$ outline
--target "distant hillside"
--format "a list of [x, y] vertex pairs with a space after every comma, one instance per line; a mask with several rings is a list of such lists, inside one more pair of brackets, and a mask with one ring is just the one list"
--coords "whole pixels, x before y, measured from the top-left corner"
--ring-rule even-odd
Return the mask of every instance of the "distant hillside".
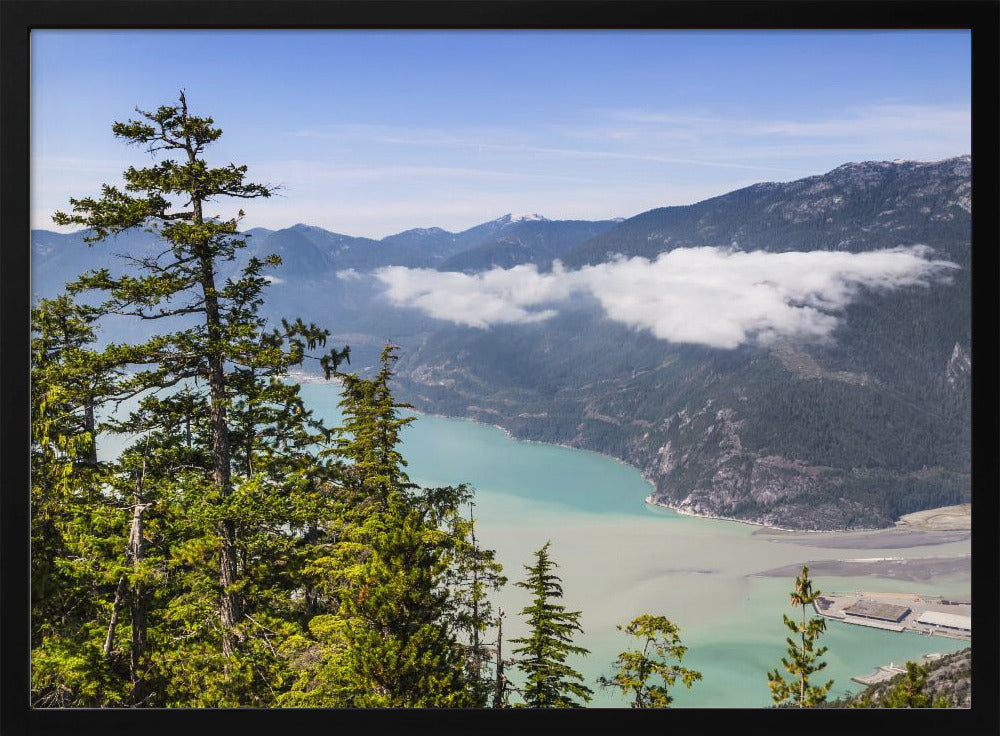
[[750, 345], [731, 350], [670, 343], [611, 321], [584, 305], [537, 324], [495, 326], [487, 331], [445, 325], [402, 354], [404, 397], [424, 410], [473, 418], [505, 427], [518, 437], [586, 448], [616, 456], [640, 468], [655, 486], [652, 500], [686, 511], [798, 529], [866, 528], [888, 526], [903, 513], [970, 500], [971, 270], [970, 161], [964, 157], [934, 164], [872, 163], [844, 165], [828, 174], [786, 184], [759, 185], [687, 207], [654, 210], [628, 220], [568, 252], [562, 260], [576, 265], [598, 261], [617, 253], [648, 256], [686, 245], [720, 245], [767, 250], [824, 248], [862, 251], [891, 246], [925, 244], [962, 267], [950, 284], [861, 294], [845, 311], [828, 345], [780, 340], [767, 347]]
[[497, 232], [491, 240], [450, 257], [439, 266], [439, 270], [456, 271], [472, 273], [496, 268], [510, 268], [517, 265], [532, 263], [537, 265], [543, 270], [548, 270], [555, 259], [559, 259], [569, 250], [615, 226], [615, 221], [553, 221], [542, 219], [512, 221]]
[[[615, 221], [552, 221], [540, 216], [515, 216], [509, 214], [454, 234], [439, 228], [412, 229], [377, 240], [340, 234], [315, 226], [300, 224], [277, 230], [254, 228], [246, 231], [247, 247], [227, 273], [251, 256], [279, 255], [283, 263], [272, 272], [278, 279], [335, 284], [337, 271], [367, 272], [389, 265], [450, 270], [478, 270], [494, 266], [507, 267], [521, 263], [533, 263], [546, 266], [565, 252], [615, 225]], [[33, 230], [31, 247], [33, 291], [44, 296], [52, 296], [84, 270], [107, 267], [116, 272], [125, 265], [115, 254], [149, 255], [154, 253], [158, 240], [154, 234], [138, 229], [115, 236], [100, 244], [88, 245], [83, 240], [85, 232], [63, 234], [46, 230]]]
[[[352, 369], [365, 370], [388, 339], [400, 345], [398, 395], [424, 411], [466, 417], [502, 426], [518, 437], [588, 448], [636, 465], [655, 486], [652, 500], [684, 511], [798, 529], [866, 528], [887, 526], [904, 513], [971, 500], [971, 160], [966, 156], [935, 163], [871, 162], [844, 165], [826, 174], [787, 183], [759, 184], [689, 206], [660, 208], [620, 222], [549, 221], [541, 217], [507, 215], [455, 234], [436, 228], [411, 230], [378, 240], [351, 237], [304, 225], [252, 232], [247, 254], [283, 256], [263, 309], [270, 319], [299, 316], [332, 329], [334, 343], [352, 346]], [[920, 244], [959, 266], [949, 281], [917, 288], [860, 291], [839, 317], [838, 326], [827, 343], [784, 340], [725, 349], [669, 342], [608, 319], [594, 302], [580, 299], [552, 318], [528, 324], [500, 324], [483, 331], [433, 319], [417, 309], [390, 306], [370, 271], [388, 265], [471, 272], [526, 263], [545, 269], [558, 257], [569, 267], [603, 262], [616, 254], [651, 257], [683, 247], [708, 245], [746, 251], [869, 250]], [[141, 230], [89, 248], [81, 235], [32, 232], [32, 290], [48, 297], [86, 268], [117, 266], [111, 252], [150, 253], [158, 245]], [[133, 339], [136, 327], [116, 325], [115, 339]]]
[[791, 182], [757, 184], [688, 206], [657, 208], [631, 218], [569, 251], [562, 259], [569, 268], [604, 261], [614, 254], [651, 257], [676, 248], [708, 245], [774, 252], [820, 250], [864, 251], [918, 242], [934, 247], [965, 266], [969, 265], [968, 237], [971, 208], [971, 157], [964, 156], [937, 162], [870, 162], [845, 164], [828, 173]]
[[[303, 223], [280, 229], [252, 228], [245, 233], [247, 244], [234, 263], [222, 264], [222, 277], [233, 276], [250, 256], [280, 255], [282, 264], [267, 271], [273, 282], [262, 310], [274, 320], [295, 315], [332, 328], [337, 339], [351, 345], [356, 366], [372, 363], [387, 339], [403, 344], [419, 341], [442, 325], [412, 310], [398, 310], [387, 306], [367, 276], [375, 269], [389, 265], [435, 269], [463, 268], [460, 259], [467, 252], [466, 264], [507, 265], [526, 262], [549, 266], [553, 258], [612, 226], [614, 222], [552, 221], [538, 215], [519, 216], [508, 214], [454, 234], [440, 228], [412, 229], [377, 240], [340, 234]], [[52, 297], [85, 270], [107, 268], [115, 275], [130, 265], [116, 255], [148, 256], [157, 253], [160, 243], [155, 236], [138, 228], [92, 246], [84, 242], [85, 231], [65, 234], [44, 230], [31, 231], [32, 292], [38, 297]], [[156, 326], [113, 321], [116, 340], [138, 340]], [[504, 256], [506, 247], [513, 246], [517, 252]]]

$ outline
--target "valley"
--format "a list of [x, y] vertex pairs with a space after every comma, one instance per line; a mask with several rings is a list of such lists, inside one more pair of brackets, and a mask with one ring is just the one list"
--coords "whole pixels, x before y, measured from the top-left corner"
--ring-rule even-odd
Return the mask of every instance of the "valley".
[[[759, 184], [687, 207], [663, 208], [622, 220], [590, 223], [508, 215], [456, 234], [435, 228], [408, 231], [376, 241], [331, 233], [311, 226], [249, 231], [249, 255], [279, 254], [283, 262], [274, 272], [266, 312], [274, 322], [292, 313], [333, 328], [332, 340], [351, 347], [351, 367], [364, 372], [387, 340], [399, 344], [398, 394], [423, 412], [466, 418], [503, 427], [516, 438], [582, 448], [613, 456], [639, 469], [654, 486], [650, 500], [685, 513], [744, 521], [790, 530], [878, 529], [919, 510], [969, 502], [971, 495], [971, 263], [970, 160], [968, 156], [931, 163], [850, 163], [823, 175], [783, 184]], [[555, 302], [557, 308], [503, 306], [504, 292], [490, 293], [500, 314], [516, 315], [480, 326], [458, 323], [429, 310], [451, 309], [449, 299], [466, 299], [465, 315], [484, 309], [484, 297], [474, 292], [451, 296], [446, 285], [465, 278], [473, 289], [488, 288], [486, 278], [531, 278], [551, 289], [567, 277], [551, 270], [556, 257], [567, 269], [612, 268], [617, 259], [659, 259], [699, 252], [715, 253], [721, 269], [733, 258], [878, 254], [912, 247], [920, 262], [951, 264], [941, 277], [917, 279], [913, 286], [844, 286], [848, 294], [832, 306], [807, 293], [784, 296], [780, 307], [791, 316], [818, 314], [835, 326], [820, 336], [747, 332], [734, 347], [658, 338], [652, 329], [611, 318], [604, 293]], [[104, 265], [76, 236], [35, 232], [36, 293], [53, 294], [77, 268]], [[429, 281], [413, 306], [388, 299], [386, 278], [440, 279], [450, 282]], [[153, 247], [142, 234], [110, 251]]]

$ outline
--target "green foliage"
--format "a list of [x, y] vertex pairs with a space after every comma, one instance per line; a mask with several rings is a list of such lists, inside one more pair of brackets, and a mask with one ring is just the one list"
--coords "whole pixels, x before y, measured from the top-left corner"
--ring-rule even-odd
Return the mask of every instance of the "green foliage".
[[785, 614], [783, 618], [786, 626], [798, 640], [791, 637], [786, 638], [788, 656], [782, 658], [782, 664], [791, 677], [787, 682], [777, 669], [768, 673], [768, 682], [773, 701], [779, 705], [788, 701], [802, 707], [815, 707], [824, 700], [833, 684], [832, 680], [822, 685], [810, 685], [810, 676], [826, 667], [826, 663], [819, 659], [827, 650], [826, 646], [816, 647], [816, 641], [825, 629], [825, 620], [821, 617], [806, 619], [806, 607], [813, 604], [822, 591], [812, 589], [812, 582], [808, 576], [808, 566], [803, 566], [801, 575], [796, 577], [795, 586], [790, 596], [791, 606], [800, 606], [802, 610], [802, 619], [798, 623]]
[[[425, 490], [421, 503], [426, 503], [438, 528], [446, 530], [452, 546], [446, 552], [445, 584], [451, 592], [449, 616], [458, 635], [464, 659], [466, 676], [476, 707], [486, 707], [495, 692], [496, 674], [493, 670], [498, 642], [491, 646], [484, 639], [487, 629], [493, 624], [495, 617], [488, 593], [500, 590], [507, 582], [494, 551], [480, 547], [475, 535], [475, 521], [472, 513], [474, 492], [465, 485]], [[470, 508], [469, 518], [462, 517], [460, 511], [465, 504]]]
[[340, 689], [346, 705], [353, 707], [460, 707], [473, 705], [465, 680], [464, 662], [454, 634], [445, 614], [449, 592], [439, 583], [444, 571], [440, 551], [444, 541], [400, 495], [392, 494], [385, 512], [378, 511], [358, 531], [354, 539], [363, 543], [368, 554], [355, 568], [340, 599], [339, 617], [343, 620], [346, 650], [342, 658], [343, 678]]
[[934, 698], [924, 693], [924, 689], [927, 682], [928, 672], [927, 668], [909, 660], [906, 664], [906, 671], [891, 688], [889, 691], [876, 700], [872, 698], [871, 694], [867, 693], [850, 704], [852, 708], [950, 708], [950, 702], [947, 698], [942, 696]]
[[[140, 113], [142, 120], [114, 124], [114, 135], [166, 158], [149, 167], [125, 171], [125, 189], [103, 186], [100, 197], [72, 199], [72, 214], [56, 213], [56, 223], [85, 225], [94, 244], [136, 228], [146, 228], [161, 244], [148, 255], [125, 255], [126, 269], [118, 274], [104, 268], [84, 273], [69, 286], [70, 293], [102, 292], [105, 300], [96, 308], [71, 314], [69, 302], [41, 303], [33, 325], [39, 336], [33, 369], [39, 390], [33, 422], [36, 477], [66, 476], [66, 450], [79, 455], [89, 439], [68, 424], [58, 430], [45, 418], [67, 397], [76, 409], [58, 409], [63, 417], [78, 415], [110, 391], [90, 378], [115, 377], [114, 400], [133, 398], [139, 405], [127, 418], [114, 417], [108, 427], [139, 440], [97, 478], [73, 478], [72, 497], [64, 494], [58, 509], [69, 521], [57, 536], [45, 526], [50, 491], [38, 489], [38, 538], [49, 540], [35, 554], [40, 592], [51, 568], [64, 571], [60, 587], [86, 603], [82, 605], [39, 593], [38, 626], [36, 701], [92, 705], [259, 706], [273, 704], [291, 670], [277, 648], [284, 638], [301, 634], [309, 597], [301, 576], [322, 540], [307, 533], [331, 519], [338, 464], [315, 456], [309, 446], [327, 441], [329, 432], [304, 408], [297, 388], [283, 377], [325, 344], [329, 332], [297, 320], [270, 329], [260, 311], [267, 282], [263, 270], [279, 263], [275, 257], [251, 258], [233, 277], [221, 278], [219, 269], [245, 247], [236, 219], [213, 218], [203, 206], [222, 197], [269, 197], [272, 188], [245, 182], [246, 166], [209, 167], [203, 150], [222, 135], [211, 119], [190, 115], [182, 92], [179, 103]], [[83, 360], [65, 336], [59, 371], [50, 370], [53, 336], [60, 324], [76, 329], [71, 341], [90, 341], [89, 323], [110, 315], [172, 326], [138, 343], [108, 343], [101, 353]], [[67, 674], [92, 661], [95, 649], [115, 686], [101, 691], [58, 683], [52, 652], [82, 652], [63, 656]], [[348, 356], [346, 348], [314, 357], [329, 374]], [[55, 633], [45, 628], [67, 611], [74, 611], [73, 625]]]
[[557, 565], [549, 556], [550, 541], [535, 552], [535, 565], [526, 566], [527, 578], [514, 584], [533, 593], [533, 602], [520, 611], [530, 625], [530, 633], [527, 637], [511, 639], [512, 643], [523, 645], [512, 650], [521, 656], [516, 665], [526, 674], [526, 681], [521, 691], [525, 706], [535, 708], [572, 708], [581, 706], [571, 695], [589, 702], [593, 691], [583, 683], [583, 677], [565, 662], [568, 656], [588, 654], [588, 650], [572, 643], [573, 633], [583, 633], [579, 621], [581, 611], [567, 611], [565, 606], [557, 602], [563, 595], [561, 579], [551, 571]]
[[112, 573], [94, 565], [93, 553], [124, 548], [114, 523], [123, 513], [109, 505], [101, 490], [109, 476], [108, 467], [97, 459], [98, 428], [94, 408], [115, 389], [119, 376], [90, 347], [95, 338], [96, 311], [64, 295], [52, 300], [41, 300], [32, 311], [31, 421], [31, 587], [32, 701], [37, 705], [65, 707], [75, 706], [98, 707], [126, 702], [126, 672], [102, 654], [102, 619], [106, 612], [102, 595]]
[[[616, 671], [611, 678], [602, 676], [597, 680], [601, 686], [619, 688], [626, 697], [632, 696], [631, 708], [668, 708], [673, 700], [668, 688], [674, 686], [678, 679], [689, 689], [697, 681], [703, 679], [700, 672], [683, 667], [679, 664], [687, 650], [681, 643], [678, 627], [665, 617], [643, 614], [632, 620], [626, 627], [616, 627], [641, 641], [641, 649], [621, 652], [614, 665]], [[655, 676], [662, 680], [662, 685], [650, 683], [650, 679]], [[669, 660], [676, 660], [677, 664], [670, 663]]]
[[340, 403], [344, 418], [344, 427], [339, 431], [340, 437], [336, 444], [337, 452], [351, 463], [346, 482], [361, 506], [378, 503], [384, 507], [392, 493], [404, 491], [412, 487], [404, 470], [406, 463], [398, 449], [400, 431], [415, 418], [400, 416], [400, 410], [410, 408], [409, 404], [395, 402], [388, 385], [393, 376], [393, 365], [396, 360], [397, 347], [387, 343], [381, 354], [379, 371], [372, 380], [363, 379], [354, 374], [342, 374], [343, 397]]
[[463, 575], [472, 567], [485, 579], [500, 573], [491, 552], [481, 552], [472, 540], [472, 525], [460, 517], [460, 508], [472, 498], [467, 487], [420, 489], [410, 483], [403, 469], [405, 462], [398, 451], [399, 431], [413, 419], [398, 414], [405, 406], [394, 401], [389, 385], [396, 349], [389, 345], [382, 352], [380, 369], [372, 379], [344, 374], [344, 427], [339, 430], [335, 454], [346, 462], [339, 491], [343, 503], [325, 557], [315, 559], [308, 569], [331, 602], [330, 612], [309, 621], [310, 633], [287, 644], [299, 676], [281, 704], [303, 707], [469, 707], [483, 704], [482, 687], [468, 666], [467, 649], [458, 636], [463, 631], [481, 631], [482, 621], [468, 613], [471, 598], [482, 606], [482, 589], [464, 592]]

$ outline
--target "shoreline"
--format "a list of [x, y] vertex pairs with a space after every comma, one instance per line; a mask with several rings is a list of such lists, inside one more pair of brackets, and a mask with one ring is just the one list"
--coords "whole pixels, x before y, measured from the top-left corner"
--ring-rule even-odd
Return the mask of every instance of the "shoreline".
[[[667, 502], [653, 500], [653, 493], [643, 499], [647, 505], [668, 509], [682, 516], [743, 524], [758, 527], [754, 534], [780, 533], [782, 535], [803, 535], [889, 533], [896, 531], [903, 531], [910, 526], [904, 519], [915, 515], [934, 512], [940, 509], [929, 509], [905, 515], [895, 520], [893, 526], [883, 527], [867, 527], [847, 529], [798, 529], [771, 525], [763, 522], [724, 516], [695, 512]], [[643, 470], [616, 456], [593, 449], [574, 446], [565, 443], [536, 440], [517, 437], [511, 430], [498, 424], [465, 416], [457, 416], [415, 409], [410, 410], [416, 415], [448, 420], [466, 421], [482, 426], [495, 428], [503, 433], [510, 440], [529, 444], [548, 445], [580, 452], [586, 452], [614, 461], [619, 464], [636, 471], [655, 492], [656, 485]], [[321, 376], [298, 371], [288, 373], [287, 377], [301, 383], [340, 385], [337, 380], [326, 380]]]
[[618, 457], [596, 450], [574, 446], [562, 443], [520, 438], [503, 426], [466, 417], [448, 415], [424, 411], [415, 411], [420, 415], [449, 420], [466, 421], [482, 426], [495, 428], [500, 431], [510, 440], [526, 444], [545, 445], [557, 447], [578, 452], [590, 453], [615, 462], [639, 473], [643, 480], [655, 490], [655, 485], [642, 470]]
[[796, 529], [773, 526], [765, 523], [730, 517], [706, 514], [687, 510], [665, 502], [657, 501], [650, 495], [645, 500], [646, 504], [670, 509], [681, 515], [697, 518], [709, 519], [721, 521], [740, 523], [752, 526], [760, 527], [760, 531], [771, 531], [795, 534], [840, 534], [856, 532], [879, 531], [888, 530], [892, 528], [837, 529], [824, 530], [806, 529]]
[[[938, 507], [904, 515], [894, 521], [893, 526], [883, 527], [869, 527], [846, 529], [798, 529], [775, 526], [761, 522], [744, 519], [695, 512], [664, 502], [653, 500], [653, 494], [645, 497], [644, 502], [649, 505], [668, 509], [680, 515], [696, 518], [738, 523], [758, 527], [754, 534], [766, 534], [774, 532], [784, 535], [820, 535], [869, 534], [903, 532], [908, 530], [917, 531], [918, 529], [910, 526], [906, 519], [915, 515], [931, 513], [952, 507]], [[655, 483], [639, 468], [615, 456], [595, 450], [573, 446], [561, 443], [519, 438], [508, 429], [500, 425], [471, 418], [421, 411], [417, 414], [443, 419], [466, 421], [500, 430], [507, 438], [518, 442], [556, 446], [580, 452], [588, 452], [614, 461], [638, 472], [647, 484], [656, 491]]]
[[[892, 527], [867, 527], [863, 528], [818, 530], [814, 529], [797, 529], [774, 526], [761, 522], [695, 512], [664, 502], [653, 500], [653, 494], [645, 497], [644, 502], [649, 505], [668, 509], [680, 515], [696, 518], [738, 523], [759, 527], [755, 534], [762, 532], [778, 532], [790, 534], [842, 534], [876, 532], [890, 532], [898, 529], [902, 519], [897, 519]], [[639, 473], [645, 482], [655, 491], [655, 483], [639, 468], [618, 457], [592, 449], [578, 447], [562, 443], [520, 438], [508, 429], [500, 425], [463, 416], [455, 416], [425, 411], [415, 411], [420, 415], [449, 420], [466, 421], [482, 426], [492, 427], [500, 431], [508, 438], [516, 442], [554, 446], [579, 452], [591, 453], [614, 461]]]

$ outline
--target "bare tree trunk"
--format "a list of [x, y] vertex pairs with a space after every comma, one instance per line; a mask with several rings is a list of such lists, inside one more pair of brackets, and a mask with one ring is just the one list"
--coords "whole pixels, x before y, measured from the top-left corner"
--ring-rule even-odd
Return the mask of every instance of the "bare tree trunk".
[[497, 624], [498, 628], [496, 650], [496, 673], [495, 688], [493, 702], [493, 708], [504, 708], [504, 698], [506, 687], [506, 678], [504, 672], [504, 663], [502, 655], [502, 621], [505, 614], [500, 609], [497, 619]]
[[121, 607], [123, 602], [126, 580], [124, 576], [119, 579], [117, 584], [113, 606], [105, 641], [103, 648], [103, 655], [105, 659], [109, 658], [113, 647], [114, 637]]
[[96, 432], [96, 424], [94, 410], [94, 400], [88, 397], [84, 403], [84, 418], [85, 430], [90, 433], [91, 440], [88, 456], [88, 462], [91, 467], [96, 467], [98, 460], [97, 455]]
[[[220, 493], [222, 499], [228, 498], [232, 492], [229, 437], [225, 403], [226, 399], [222, 355], [216, 350], [210, 358], [210, 373], [209, 377], [211, 404], [210, 416], [211, 422], [213, 473], [213, 483]], [[220, 619], [223, 630], [223, 654], [230, 657], [234, 650], [235, 629], [242, 618], [241, 602], [234, 587], [238, 580], [238, 557], [235, 522], [229, 518], [219, 522], [218, 531], [221, 542], [220, 565]], [[206, 288], [206, 304], [209, 322], [209, 338], [220, 333], [217, 300], [211, 283], [212, 275], [208, 269], [209, 284]]]
[[472, 582], [472, 629], [471, 633], [472, 661], [478, 690], [479, 684], [483, 679], [484, 655], [480, 641], [480, 629], [478, 562], [475, 556], [479, 553], [475, 533], [475, 522], [471, 505], [470, 506], [471, 540], [473, 549]]
[[[137, 582], [132, 585], [131, 596], [131, 606], [132, 634], [130, 658], [130, 675], [132, 686], [132, 704], [138, 704], [142, 698], [142, 684], [141, 663], [146, 647], [147, 633], [145, 592], [142, 586]], [[144, 557], [143, 515], [148, 505], [144, 502], [143, 489], [145, 470], [145, 457], [142, 471], [136, 482], [135, 501], [128, 545], [128, 554], [132, 561], [133, 572], [138, 573]]]
[[[213, 470], [212, 480], [222, 499], [226, 499], [232, 494], [231, 469], [231, 453], [226, 406], [227, 399], [223, 352], [219, 344], [223, 338], [218, 296], [215, 286], [214, 266], [207, 242], [200, 247], [201, 282], [205, 303], [206, 325], [209, 339], [208, 376], [210, 399], [210, 427]], [[223, 633], [222, 651], [228, 657], [234, 653], [237, 626], [242, 619], [242, 608], [240, 598], [234, 588], [239, 578], [235, 523], [229, 518], [219, 522], [217, 530], [221, 543], [219, 576], [220, 598], [220, 621]], [[197, 227], [204, 225], [202, 197], [192, 191], [192, 224]], [[197, 160], [190, 136], [186, 136], [186, 148], [191, 164]], [[187, 120], [186, 101], [182, 92], [181, 97], [183, 119]]]

